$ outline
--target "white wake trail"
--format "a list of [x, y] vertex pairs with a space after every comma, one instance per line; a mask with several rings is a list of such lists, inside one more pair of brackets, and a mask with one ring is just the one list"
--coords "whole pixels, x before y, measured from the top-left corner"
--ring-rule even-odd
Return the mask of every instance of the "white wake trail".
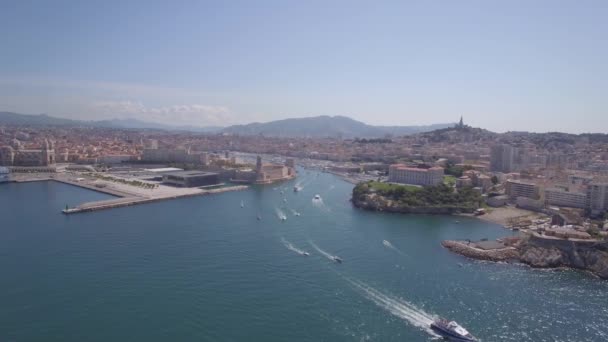
[[284, 238], [282, 236], [281, 240], [284, 245], [286, 248], [299, 254], [302, 255], [306, 254], [306, 252], [296, 247], [291, 243]]
[[438, 336], [430, 327], [430, 325], [435, 319], [433, 315], [429, 314], [415, 306], [415, 305], [397, 297], [386, 294], [362, 282], [346, 279], [352, 286], [370, 300], [380, 307], [388, 311], [395, 316], [405, 320], [414, 326], [418, 327], [433, 336]]
[[281, 220], [286, 220], [287, 217], [286, 216], [283, 211], [282, 211], [277, 207], [275, 207], [275, 210], [277, 218]]
[[393, 250], [402, 255], [404, 255], [404, 253], [396, 247], [389, 241], [387, 240], [383, 240], [383, 245], [388, 248]]
[[323, 200], [324, 199], [314, 199], [313, 197], [312, 202], [313, 206], [325, 212], [329, 212], [332, 210], [327, 206], [326, 206]]
[[309, 240], [309, 242], [313, 248], [319, 252], [321, 254], [327, 258], [333, 261], [335, 260], [333, 255], [330, 254], [323, 250], [319, 247], [311, 240]]

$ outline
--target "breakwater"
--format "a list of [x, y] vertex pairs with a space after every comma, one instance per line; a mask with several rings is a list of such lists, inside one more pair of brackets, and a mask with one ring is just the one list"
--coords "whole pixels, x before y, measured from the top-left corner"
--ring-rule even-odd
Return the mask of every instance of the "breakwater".
[[510, 247], [491, 249], [486, 250], [476, 247], [476, 245], [466, 241], [458, 241], [446, 240], [441, 243], [443, 247], [447, 248], [453, 252], [470, 258], [497, 262], [504, 261], [518, 261], [520, 256], [518, 251], [515, 247]]
[[71, 214], [96, 211], [143, 204], [173, 199], [197, 196], [216, 194], [232, 191], [240, 191], [245, 190], [249, 187], [241, 185], [239, 186], [235, 186], [209, 190], [200, 190], [200, 192], [181, 194], [177, 195], [153, 197], [149, 198], [141, 197], [129, 197], [85, 203], [73, 208], [68, 208], [61, 210], [65, 214]]

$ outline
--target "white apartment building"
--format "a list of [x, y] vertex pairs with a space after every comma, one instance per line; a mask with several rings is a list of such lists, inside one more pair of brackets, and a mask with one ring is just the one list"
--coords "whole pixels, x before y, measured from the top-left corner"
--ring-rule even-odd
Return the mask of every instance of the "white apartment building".
[[531, 183], [527, 183], [518, 181], [511, 180], [506, 182], [506, 193], [510, 199], [514, 200], [518, 197], [523, 197], [533, 199], [539, 199], [539, 186], [535, 184]]
[[544, 193], [545, 195], [545, 203], [549, 205], [553, 205], [563, 207], [579, 208], [584, 209], [587, 205], [587, 194], [580, 192], [573, 192], [567, 191], [563, 189], [557, 188], [551, 188], [549, 189], [545, 189]]

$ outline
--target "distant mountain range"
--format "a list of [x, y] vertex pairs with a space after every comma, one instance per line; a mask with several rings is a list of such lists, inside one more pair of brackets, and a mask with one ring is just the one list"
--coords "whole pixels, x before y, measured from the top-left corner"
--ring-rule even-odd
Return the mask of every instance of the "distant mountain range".
[[423, 132], [427, 132], [453, 126], [453, 123], [439, 124], [424, 126], [374, 126], [343, 116], [322, 116], [279, 120], [262, 123], [254, 123], [224, 127], [177, 126], [154, 123], [133, 119], [117, 119], [97, 121], [84, 121], [59, 118], [44, 114], [36, 115], [30, 115], [7, 112], [0, 112], [0, 125], [47, 126], [81, 126], [126, 129], [142, 129], [232, 134], [237, 135], [259, 135], [281, 137], [310, 137], [315, 138], [324, 137], [363, 138], [382, 137], [389, 134], [395, 136], [406, 135]]
[[336, 137], [351, 138], [358, 137], [363, 138], [378, 137], [382, 137], [388, 134], [398, 136], [430, 131], [447, 127], [454, 126], [454, 123], [444, 124], [439, 124], [424, 126], [374, 126], [343, 116], [316, 116], [318, 117], [296, 118], [279, 120], [263, 123], [252, 123], [244, 125], [236, 125], [225, 128], [221, 131], [224, 133], [240, 135], [258, 135], [284, 137]]
[[203, 132], [219, 132], [224, 127], [214, 127], [178, 126], [168, 125], [143, 121], [135, 119], [117, 119], [94, 121], [75, 120], [55, 117], [44, 114], [35, 115], [31, 115], [8, 112], [0, 112], [0, 125], [46, 126], [74, 126], [95, 127], [106, 128], [129, 129], [146, 129], [157, 130], [180, 131]]

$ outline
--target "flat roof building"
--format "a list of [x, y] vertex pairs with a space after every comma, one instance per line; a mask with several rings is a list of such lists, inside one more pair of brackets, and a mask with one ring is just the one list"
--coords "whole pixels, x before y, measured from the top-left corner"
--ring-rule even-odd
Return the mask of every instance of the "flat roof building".
[[163, 178], [162, 182], [165, 184], [180, 187], [197, 187], [215, 185], [220, 184], [219, 173], [196, 171], [177, 171], [175, 172], [170, 172], [163, 174]]
[[426, 186], [434, 186], [443, 183], [444, 169], [440, 167], [423, 168], [409, 167], [403, 164], [394, 164], [389, 167], [389, 182]]
[[518, 197], [523, 197], [532, 199], [536, 200], [539, 199], [539, 186], [532, 183], [528, 183], [517, 181], [510, 180], [506, 182], [506, 193], [510, 199], [515, 199]]
[[561, 189], [555, 188], [545, 189], [545, 204], [552, 205], [564, 207], [579, 208], [583, 209], [587, 207], [587, 194], [579, 192], [571, 192]]

